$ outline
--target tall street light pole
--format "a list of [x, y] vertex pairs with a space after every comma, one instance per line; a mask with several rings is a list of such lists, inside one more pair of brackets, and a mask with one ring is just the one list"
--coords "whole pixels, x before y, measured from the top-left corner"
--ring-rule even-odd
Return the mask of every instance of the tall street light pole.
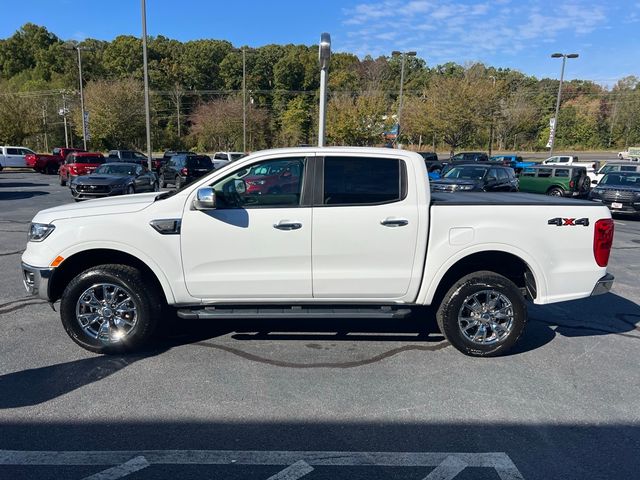
[[326, 115], [326, 111], [328, 70], [331, 54], [331, 41], [330, 34], [325, 32], [321, 34], [321, 38], [319, 46], [319, 61], [321, 69], [320, 76], [320, 88], [319, 111], [318, 140], [318, 146], [323, 147], [325, 143]]
[[391, 55], [396, 56], [401, 55], [401, 73], [399, 95], [399, 103], [397, 117], [397, 127], [396, 142], [397, 144], [400, 134], [401, 116], [403, 104], [403, 94], [404, 78], [405, 64], [406, 56], [414, 56], [418, 53], [414, 51], [405, 52], [393, 51]]
[[150, 112], [149, 90], [148, 71], [147, 48], [146, 10], [146, 0], [141, 0], [142, 28], [143, 60], [144, 89], [146, 128], [147, 151], [148, 163], [148, 169], [152, 171], [152, 154], [151, 135]]
[[572, 54], [555, 53], [550, 56], [553, 58], [562, 58], [562, 62], [561, 73], [558, 92], [555, 112], [554, 123], [552, 128], [552, 132], [549, 143], [550, 147], [549, 156], [553, 155], [555, 139], [558, 127], [558, 119], [561, 96], [566, 59], [569, 58], [578, 58], [579, 55], [574, 53]]
[[243, 91], [243, 153], [247, 153], [246, 138], [246, 126], [247, 122], [246, 101], [246, 50], [244, 46], [242, 49], [243, 75], [242, 85]]

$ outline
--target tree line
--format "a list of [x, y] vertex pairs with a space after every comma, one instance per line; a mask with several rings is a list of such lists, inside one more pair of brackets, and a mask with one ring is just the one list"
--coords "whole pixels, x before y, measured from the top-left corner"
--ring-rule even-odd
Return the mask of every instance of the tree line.
[[[203, 151], [243, 149], [243, 109], [246, 113], [247, 150], [316, 143], [319, 76], [316, 46], [292, 45], [270, 45], [246, 50], [246, 101], [243, 96], [243, 52], [227, 41], [206, 39], [183, 42], [160, 36], [149, 38], [148, 47], [153, 150], [191, 148]], [[141, 38], [123, 35], [109, 42], [89, 38], [79, 43], [64, 41], [42, 26], [27, 23], [10, 37], [0, 40], [0, 143], [30, 146], [39, 150], [65, 144], [64, 121], [71, 144], [80, 145], [82, 138], [76, 46], [81, 46], [85, 100], [85, 108], [89, 113], [89, 148], [99, 150], [118, 148], [146, 148]], [[418, 148], [455, 150], [463, 148], [506, 150], [544, 149], [549, 136], [549, 120], [554, 114], [558, 83], [556, 79], [538, 79], [517, 71], [478, 64], [460, 65], [452, 62], [429, 67], [422, 58], [406, 56], [404, 94], [399, 142]], [[327, 114], [327, 145], [379, 145], [385, 142], [384, 136], [398, 120], [401, 58], [394, 56], [366, 57], [362, 59], [348, 53], [334, 53], [330, 65]], [[626, 76], [609, 89], [587, 79], [564, 82], [555, 149], [617, 149], [640, 144], [640, 79]]]

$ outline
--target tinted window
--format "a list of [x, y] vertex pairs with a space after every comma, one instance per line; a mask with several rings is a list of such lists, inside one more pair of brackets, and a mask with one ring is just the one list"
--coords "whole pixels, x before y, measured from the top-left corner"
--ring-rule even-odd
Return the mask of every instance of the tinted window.
[[501, 181], [508, 181], [509, 177], [507, 170], [503, 169], [498, 169], [497, 172], [497, 178]]
[[215, 159], [219, 159], [226, 160], [228, 159], [226, 154], [220, 153], [216, 153], [214, 157]]
[[444, 175], [444, 178], [452, 179], [456, 179], [477, 180], [484, 178], [487, 172], [487, 168], [481, 167], [469, 166], [453, 167]]
[[231, 154], [231, 161], [235, 161], [242, 158], [246, 156], [247, 155], [242, 153], [239, 153], [235, 154]]
[[559, 157], [559, 163], [568, 163], [569, 161], [569, 157]]
[[541, 168], [537, 170], [537, 176], [541, 178], [551, 177], [552, 175], [552, 169], [548, 168]]
[[101, 156], [81, 156], [77, 157], [72, 157], [68, 159], [72, 162], [84, 164], [100, 164], [104, 163], [104, 158]]
[[210, 170], [214, 168], [211, 159], [207, 156], [201, 155], [199, 156], [193, 156], [187, 157], [186, 166], [189, 168], [197, 168], [206, 169]]
[[305, 162], [303, 158], [289, 158], [264, 161], [254, 164], [249, 168], [243, 168], [234, 172], [213, 185], [218, 203], [217, 208], [257, 208], [280, 207], [294, 207], [299, 205], [302, 186], [302, 181]]
[[569, 169], [556, 169], [554, 173], [554, 176], [557, 177], [569, 177]]
[[10, 155], [20, 155], [20, 153], [19, 149], [15, 148], [7, 148], [7, 154]]
[[621, 171], [626, 172], [635, 172], [637, 171], [637, 167], [635, 166], [621, 166], [620, 169]]
[[133, 165], [106, 164], [97, 168], [94, 172], [96, 174], [103, 174], [126, 175], [134, 175], [137, 168]]
[[396, 159], [366, 158], [332, 157], [326, 157], [324, 161], [324, 183], [323, 204], [328, 205], [350, 205], [383, 203], [401, 200], [401, 162]]

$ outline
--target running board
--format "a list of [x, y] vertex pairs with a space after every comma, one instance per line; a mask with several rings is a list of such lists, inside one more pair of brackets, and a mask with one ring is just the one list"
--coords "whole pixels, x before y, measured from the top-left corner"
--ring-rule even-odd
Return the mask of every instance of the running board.
[[349, 319], [404, 319], [411, 313], [411, 309], [386, 306], [378, 307], [355, 307], [331, 308], [294, 306], [292, 307], [245, 307], [223, 308], [219, 307], [185, 308], [177, 310], [177, 315], [183, 319], [241, 319], [245, 320], [254, 319], [281, 319], [285, 318], [298, 319], [326, 319], [330, 318]]

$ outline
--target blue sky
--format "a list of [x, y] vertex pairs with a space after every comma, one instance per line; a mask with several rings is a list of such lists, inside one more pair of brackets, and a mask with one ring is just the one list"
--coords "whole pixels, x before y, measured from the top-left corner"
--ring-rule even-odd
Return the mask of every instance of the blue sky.
[[[280, 0], [263, 1], [237, 0], [147, 0], [148, 33], [183, 40], [203, 38], [227, 39], [236, 45], [260, 46], [271, 43], [316, 44], [322, 31], [331, 33], [334, 51], [349, 51], [360, 56], [388, 54], [393, 50], [414, 50], [431, 65], [452, 61], [460, 63], [479, 61], [498, 67], [507, 67], [540, 77], [559, 77], [560, 61], [549, 58], [551, 52], [579, 53], [581, 58], [568, 61], [566, 78], [583, 78], [612, 86], [616, 79], [632, 74], [640, 75], [640, 0], [408, 0], [326, 0], [319, 2]], [[0, 36], [6, 38], [27, 21], [43, 25], [63, 39], [80, 39], [90, 37], [109, 40], [120, 34], [140, 35], [140, 0], [23, 0], [19, 2], [4, 1], [11, 7], [3, 9]]]

